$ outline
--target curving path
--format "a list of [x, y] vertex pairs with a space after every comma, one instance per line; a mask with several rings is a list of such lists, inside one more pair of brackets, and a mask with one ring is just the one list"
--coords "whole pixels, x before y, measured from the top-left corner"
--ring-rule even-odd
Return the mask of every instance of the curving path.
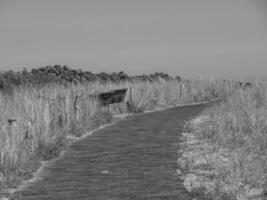
[[117, 124], [103, 129], [96, 132], [92, 135], [74, 143], [69, 146], [65, 154], [45, 168], [42, 172], [39, 179], [30, 184], [25, 188], [15, 193], [11, 199], [36, 200], [78, 200], [82, 199], [95, 200], [160, 200], [187, 200], [191, 199], [190, 196], [184, 188], [176, 173], [177, 165], [177, 155], [178, 147], [177, 143], [185, 122], [193, 117], [203, 109], [206, 105], [195, 105], [172, 108], [162, 111], [135, 115], [117, 123]]

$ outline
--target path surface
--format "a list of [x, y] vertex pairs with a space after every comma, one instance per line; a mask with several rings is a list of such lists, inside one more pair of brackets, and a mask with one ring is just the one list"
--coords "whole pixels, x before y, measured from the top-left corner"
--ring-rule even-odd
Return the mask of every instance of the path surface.
[[185, 122], [193, 117], [203, 109], [205, 105], [196, 105], [192, 106], [178, 107], [162, 111], [137, 115], [124, 120], [112, 126], [105, 128], [94, 133], [90, 136], [74, 143], [68, 148], [65, 154], [49, 166], [45, 167], [41, 174], [41, 178], [32, 183], [26, 188], [16, 193], [12, 199], [35, 200], [78, 200], [82, 199], [95, 200], [126, 200], [130, 199], [135, 200], [187, 200], [191, 199], [178, 177], [175, 173], [177, 168], [177, 155], [178, 147], [177, 143], [181, 134]]

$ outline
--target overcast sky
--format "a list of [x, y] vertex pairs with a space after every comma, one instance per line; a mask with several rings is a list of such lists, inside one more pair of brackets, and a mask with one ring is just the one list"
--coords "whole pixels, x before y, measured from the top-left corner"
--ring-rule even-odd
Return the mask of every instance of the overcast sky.
[[158, 70], [172, 75], [195, 76], [263, 76], [267, 75], [267, 0], [0, 0], [0, 69], [21, 69], [25, 67], [31, 68], [49, 65], [59, 64], [96, 72], [105, 71], [103, 72], [123, 71], [132, 74], [152, 73]]

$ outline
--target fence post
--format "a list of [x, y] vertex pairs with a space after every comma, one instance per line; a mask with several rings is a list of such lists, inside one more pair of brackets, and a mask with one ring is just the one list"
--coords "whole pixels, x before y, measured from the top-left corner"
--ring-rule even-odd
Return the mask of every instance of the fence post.
[[130, 87], [130, 104], [133, 105], [132, 98], [132, 87]]
[[79, 115], [78, 117], [78, 101], [79, 95], [76, 94], [74, 101], [74, 106], [73, 104], [74, 108], [74, 116], [76, 121], [78, 121], [79, 117], [78, 119]]
[[7, 119], [8, 124], [7, 129], [9, 141], [8, 142], [9, 148], [12, 150], [16, 142], [15, 140], [16, 140], [14, 131], [14, 127], [12, 126], [15, 121], [16, 123], [16, 119]]
[[179, 93], [180, 96], [180, 100], [182, 97], [182, 84], [180, 83], [179, 87], [180, 85], [180, 92], [179, 90], [180, 94]]

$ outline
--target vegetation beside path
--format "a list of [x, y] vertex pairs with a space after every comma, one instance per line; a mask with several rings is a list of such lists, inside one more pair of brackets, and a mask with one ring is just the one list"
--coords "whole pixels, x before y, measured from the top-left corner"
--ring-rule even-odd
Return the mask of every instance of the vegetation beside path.
[[182, 178], [187, 189], [192, 192], [197, 199], [213, 200], [212, 199], [220, 200], [233, 199], [244, 200], [248, 199], [262, 200], [266, 199], [267, 191], [267, 100], [266, 83], [261, 82], [250, 88], [237, 90], [220, 103], [206, 110], [198, 117], [187, 124], [185, 130], [183, 143], [180, 144], [181, 150], [178, 161], [180, 167], [178, 171]]

